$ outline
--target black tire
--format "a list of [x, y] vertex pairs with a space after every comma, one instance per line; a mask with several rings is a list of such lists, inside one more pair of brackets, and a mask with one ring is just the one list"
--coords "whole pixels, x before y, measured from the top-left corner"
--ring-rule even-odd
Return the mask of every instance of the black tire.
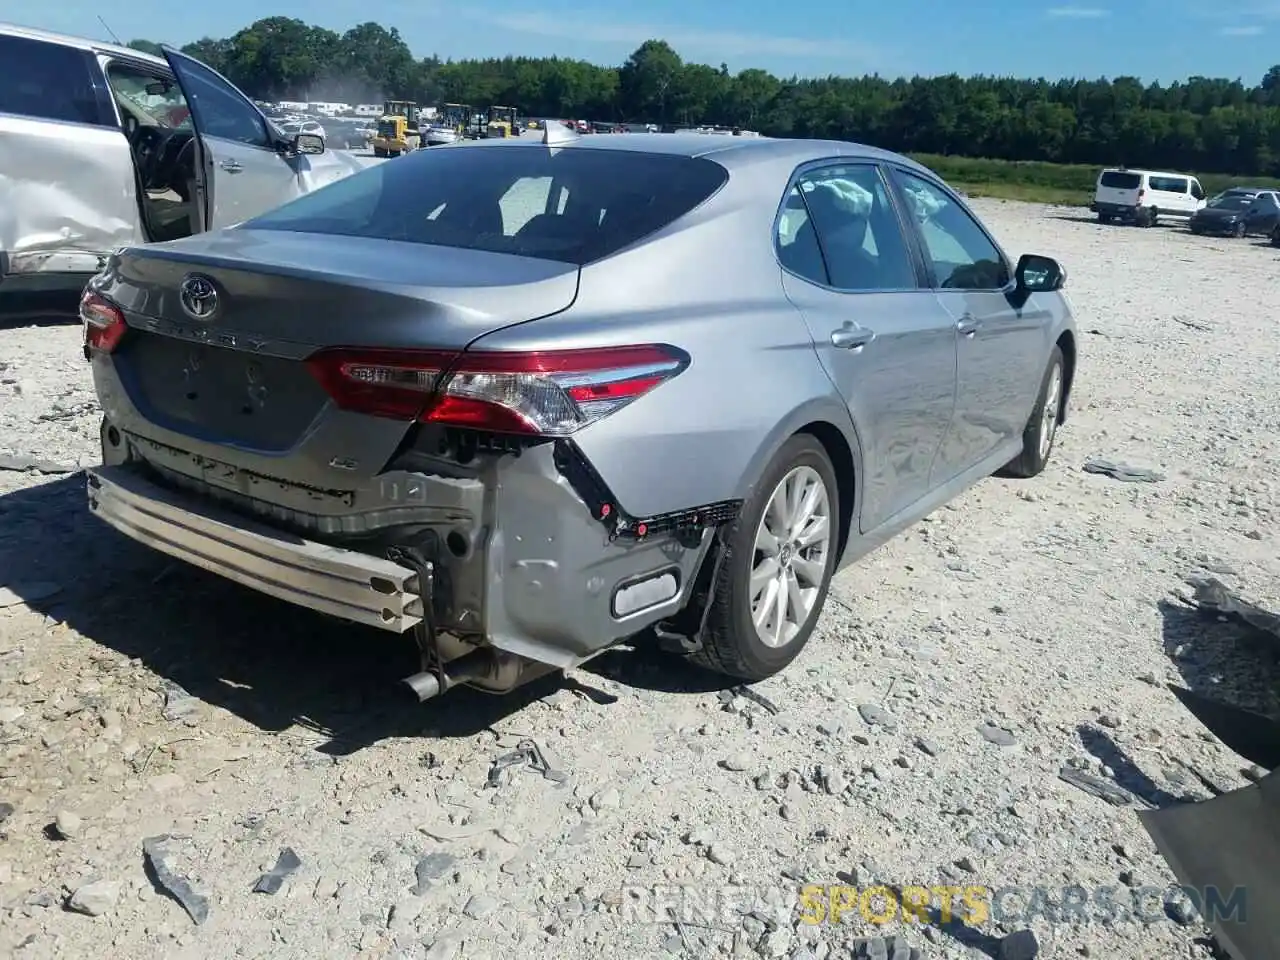
[[1152, 208], [1149, 210], [1148, 219], [1146, 226], [1151, 227], [1155, 227], [1158, 223], [1159, 213], [1158, 208]]
[[1243, 221], [1239, 221], [1233, 226], [1232, 235], [1235, 238], [1243, 238], [1246, 234], [1246, 225]]
[[[1051, 457], [1056, 439], [1057, 426], [1060, 419], [1066, 384], [1064, 359], [1060, 348], [1055, 344], [1051, 352], [1036, 403], [1023, 433], [1023, 452], [1006, 466], [1003, 472], [1018, 478], [1030, 478], [1042, 473]], [[1045, 412], [1051, 390], [1056, 394], [1054, 417], [1046, 421]], [[1041, 446], [1042, 433], [1046, 430], [1050, 432], [1047, 446], [1042, 453]], [[1056, 390], [1054, 388], [1056, 370]]]
[[1280, 247], [1280, 227], [1277, 227], [1272, 233], [1270, 237], [1270, 244], [1275, 247]]
[[1099, 222], [1103, 224], [1110, 224], [1114, 218], [1110, 214], [1102, 213], [1098, 213], [1097, 216]]
[[[727, 531], [726, 550], [717, 580], [713, 585], [702, 649], [690, 656], [694, 662], [717, 672], [749, 681], [761, 680], [780, 672], [798, 656], [810, 638], [824, 606], [836, 561], [840, 517], [839, 492], [835, 471], [824, 447], [810, 434], [796, 434], [785, 443], [737, 519]], [[830, 529], [822, 574], [816, 599], [807, 617], [792, 639], [777, 647], [767, 645], [758, 634], [751, 616], [750, 582], [756, 558], [755, 539], [767, 506], [784, 479], [797, 467], [809, 467], [817, 473], [826, 488]]]

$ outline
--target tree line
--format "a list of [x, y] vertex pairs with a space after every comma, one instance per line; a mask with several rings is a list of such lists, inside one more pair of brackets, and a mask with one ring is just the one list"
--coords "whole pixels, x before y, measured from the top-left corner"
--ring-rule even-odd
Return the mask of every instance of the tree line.
[[[1118, 164], [1242, 175], [1280, 176], [1280, 64], [1271, 68], [1256, 87], [1239, 81], [1195, 76], [1171, 84], [1145, 83], [1134, 77], [1047, 80], [990, 76], [781, 78], [761, 69], [740, 70], [685, 61], [663, 40], [648, 40], [617, 67], [561, 58], [512, 57], [466, 60], [416, 59], [399, 31], [369, 21], [341, 34], [291, 18], [272, 17], [259, 20], [226, 39], [203, 38], [182, 48], [219, 71], [255, 98], [279, 100], [367, 102], [385, 98], [414, 99], [421, 103], [512, 104], [529, 116], [676, 125], [717, 124], [755, 130], [767, 135], [855, 140], [901, 152], [1094, 165]], [[137, 39], [134, 47], [154, 51], [156, 44]]]

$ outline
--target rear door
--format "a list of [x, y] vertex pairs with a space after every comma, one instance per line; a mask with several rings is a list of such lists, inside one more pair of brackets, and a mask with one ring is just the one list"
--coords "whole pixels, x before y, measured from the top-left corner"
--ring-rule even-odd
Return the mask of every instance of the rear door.
[[219, 74], [197, 60], [165, 46], [164, 53], [189, 104], [198, 145], [197, 162], [205, 190], [205, 229], [215, 229], [244, 221], [296, 197], [302, 192], [296, 158], [285, 157], [274, 132], [253, 102]]
[[1032, 299], [1015, 309], [1010, 298], [1013, 287], [1012, 267], [998, 245], [954, 193], [940, 183], [895, 166], [894, 178], [915, 223], [925, 261], [937, 299], [949, 317], [958, 357], [956, 406], [949, 431], [936, 460], [931, 485], [937, 486], [974, 467], [1022, 434], [1030, 416], [1047, 360], [1047, 322], [1052, 316]]
[[1254, 200], [1246, 214], [1246, 220], [1249, 232], [1268, 235], [1280, 224], [1280, 196], [1275, 192], [1267, 191], [1259, 194]]
[[98, 63], [89, 51], [41, 39], [0, 34], [0, 189], [0, 261], [0, 273], [93, 273], [100, 267], [99, 259], [117, 246], [145, 241], [141, 229], [132, 158]]
[[1142, 175], [1131, 171], [1106, 170], [1102, 173], [1097, 184], [1095, 199], [1099, 203], [1123, 206], [1135, 206], [1142, 183]]
[[956, 356], [954, 322], [923, 284], [923, 267], [879, 166], [873, 163], [842, 162], [803, 169], [789, 190], [777, 226], [776, 242], [786, 295], [803, 313], [826, 371], [850, 408], [863, 448], [864, 475], [860, 530], [871, 531], [929, 492], [932, 464], [950, 423], [955, 400]]

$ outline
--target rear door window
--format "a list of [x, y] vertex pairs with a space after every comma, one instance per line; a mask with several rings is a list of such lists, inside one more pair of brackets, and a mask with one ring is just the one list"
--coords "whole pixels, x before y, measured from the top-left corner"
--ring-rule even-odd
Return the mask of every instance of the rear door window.
[[1135, 173], [1116, 171], [1107, 171], [1101, 175], [1099, 185], [1108, 189], [1130, 190], [1139, 188], [1141, 184], [1141, 176]]
[[492, 147], [420, 151], [402, 159], [367, 168], [245, 223], [243, 227], [362, 237], [473, 249], [582, 264], [606, 257], [673, 223], [712, 196], [728, 179], [728, 170], [709, 159], [583, 147], [549, 150], [540, 145], [508, 144]]
[[1184, 195], [1188, 192], [1189, 181], [1185, 178], [1171, 177], [1149, 176], [1148, 181], [1151, 191], [1166, 192]]
[[894, 208], [877, 167], [869, 164], [851, 164], [819, 168], [802, 176], [791, 191], [778, 220], [776, 242], [780, 261], [788, 270], [807, 279], [845, 291], [894, 291], [918, 288], [913, 259]]
[[57, 43], [23, 37], [0, 35], [0, 75], [0, 112], [44, 120], [110, 126], [117, 124], [96, 93], [92, 70], [97, 70], [96, 63], [88, 52]]

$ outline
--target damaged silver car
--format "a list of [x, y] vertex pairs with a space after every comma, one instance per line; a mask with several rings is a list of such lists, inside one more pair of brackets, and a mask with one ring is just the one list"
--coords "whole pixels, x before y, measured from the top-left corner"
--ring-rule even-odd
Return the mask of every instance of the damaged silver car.
[[786, 667], [810, 639], [834, 572], [1000, 467], [1027, 478], [1044, 470], [1066, 412], [1076, 364], [1076, 336], [1057, 261], [1028, 254], [1014, 264], [958, 196], [924, 167], [894, 154], [846, 143], [649, 134], [586, 138], [550, 124], [541, 143], [510, 137], [424, 152], [364, 171], [231, 229], [115, 254], [82, 299], [85, 345], [103, 410], [103, 466], [87, 472], [90, 510], [132, 538], [280, 599], [418, 640], [423, 666], [408, 682], [423, 700], [461, 682], [499, 693], [552, 669], [570, 667], [643, 630], [725, 674], [760, 680]]
[[239, 222], [362, 168], [363, 164], [349, 155], [325, 151], [323, 138], [303, 134], [288, 137], [272, 125], [250, 99], [206, 65], [173, 49], [160, 58], [132, 49], [0, 23], [0, 266], [0, 304], [7, 294], [81, 289], [116, 247], [176, 239]]

